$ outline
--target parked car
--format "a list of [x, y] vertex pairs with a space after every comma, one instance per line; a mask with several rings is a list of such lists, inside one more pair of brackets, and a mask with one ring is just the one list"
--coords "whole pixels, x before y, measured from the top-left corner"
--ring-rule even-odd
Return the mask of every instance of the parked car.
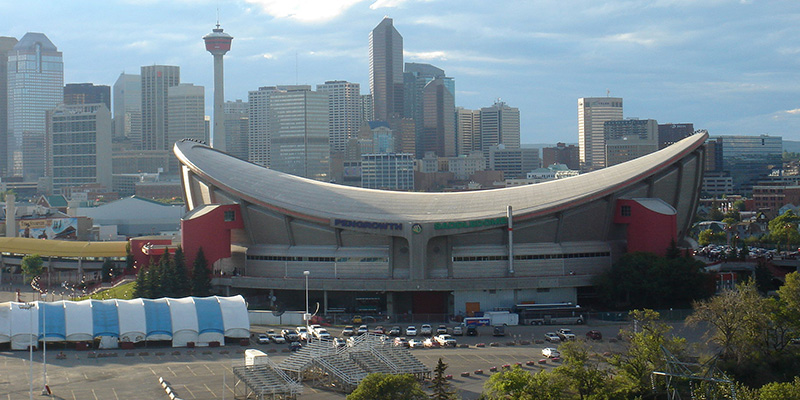
[[447, 326], [443, 324], [441, 324], [437, 327], [436, 331], [437, 335], [446, 334], [448, 333], [447, 328]]
[[396, 337], [393, 342], [394, 346], [399, 347], [406, 347], [406, 348], [410, 347], [408, 340], [404, 337]]
[[357, 330], [357, 334], [359, 335], [364, 334], [368, 332], [368, 328], [367, 325], [360, 325]]
[[467, 325], [466, 330], [466, 334], [469, 336], [478, 336], [478, 332], [477, 327], [476, 325]]
[[377, 334], [381, 334], [382, 335], [386, 333], [385, 329], [380, 325], [377, 325], [373, 331], [373, 333]]
[[464, 332], [463, 333], [463, 328], [459, 325], [458, 325], [454, 327], [453, 326], [452, 333], [455, 336], [462, 336]]
[[258, 339], [258, 343], [261, 344], [268, 344], [270, 341], [269, 337], [265, 334], [259, 334]]
[[600, 331], [596, 330], [591, 330], [586, 333], [586, 335], [587, 339], [598, 340], [602, 339], [602, 334]]
[[309, 333], [306, 326], [297, 326], [295, 330], [301, 340], [308, 340], [309, 336], [308, 335]]
[[561, 340], [559, 336], [556, 333], [552, 332], [548, 332], [544, 334], [545, 338], [546, 341], [551, 342], [560, 342]]
[[553, 348], [546, 348], [542, 349], [542, 354], [544, 357], [551, 358], [556, 358], [560, 357], [560, 353], [557, 349]]
[[415, 326], [408, 326], [405, 331], [406, 336], [412, 336], [412, 337], [417, 335], [417, 331]]
[[342, 333], [343, 336], [353, 336], [357, 333], [356, 332], [353, 326], [349, 325], [343, 328]]
[[423, 341], [423, 346], [426, 348], [436, 348], [441, 347], [441, 346], [438, 341], [431, 337], [427, 338]]
[[561, 328], [556, 332], [559, 337], [562, 341], [570, 340], [574, 340], [576, 337], [574, 333], [572, 333], [571, 329], [565, 328]]
[[297, 341], [296, 341], [289, 343], [289, 347], [291, 351], [296, 351], [302, 348], [302, 346], [301, 342]]
[[431, 325], [427, 324], [423, 324], [420, 329], [420, 334], [423, 336], [431, 336], [432, 334], [432, 329]]
[[351, 322], [354, 324], [359, 324], [363, 323], [363, 320], [361, 316], [359, 315], [357, 315], [353, 317]]
[[282, 329], [281, 334], [285, 340], [285, 341], [290, 342], [298, 341], [299, 340], [299, 336], [295, 331], [287, 329]]
[[401, 328], [398, 326], [394, 326], [388, 331], [389, 336], [393, 336], [396, 337], [401, 335]]
[[314, 334], [317, 339], [331, 339], [332, 337], [328, 331], [324, 328], [319, 328], [315, 329]]
[[416, 348], [423, 347], [423, 341], [416, 339], [411, 339], [408, 341], [409, 347], [410, 348]]
[[286, 339], [282, 336], [277, 334], [276, 331], [271, 329], [271, 330], [267, 331], [266, 334], [269, 337], [270, 341], [271, 341], [277, 344], [284, 344], [286, 343]]
[[333, 341], [333, 345], [336, 347], [345, 347], [347, 344], [344, 338], [334, 338]]
[[435, 340], [443, 347], [455, 347], [456, 345], [456, 341], [451, 335], [447, 334], [441, 334], [437, 336], [436, 335]]

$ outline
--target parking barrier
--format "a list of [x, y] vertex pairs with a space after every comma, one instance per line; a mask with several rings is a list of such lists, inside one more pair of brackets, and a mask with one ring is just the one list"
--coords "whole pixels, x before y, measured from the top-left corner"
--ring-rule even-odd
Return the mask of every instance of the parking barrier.
[[490, 366], [490, 372], [497, 372], [497, 368], [496, 366], [492, 366], [491, 368]]
[[470, 373], [468, 372], [462, 372], [461, 375], [463, 377], [469, 377], [470, 375]]
[[475, 370], [474, 373], [476, 375], [481, 375], [483, 374], [483, 370], [481, 369], [477, 369], [479, 370]]

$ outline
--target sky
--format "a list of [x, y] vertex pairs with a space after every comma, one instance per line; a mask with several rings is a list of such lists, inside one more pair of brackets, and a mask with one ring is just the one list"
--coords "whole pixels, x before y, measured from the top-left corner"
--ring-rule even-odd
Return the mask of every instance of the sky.
[[225, 100], [247, 99], [247, 92], [265, 86], [299, 83], [315, 86], [333, 79], [360, 83], [362, 93], [369, 93], [368, 37], [371, 30], [388, 15], [404, 39], [404, 62], [426, 62], [441, 68], [456, 81], [456, 105], [472, 110], [490, 106], [498, 99], [520, 109], [522, 143], [577, 143], [577, 98], [611, 96], [624, 98], [624, 118], [656, 119], [659, 123], [689, 123], [714, 135], [770, 135], [800, 141], [800, 2], [793, 0], [749, 1], [733, 0], [620, 0], [609, 2], [586, 0], [445, 0], [92, 0], [70, 1], [34, 0], [0, 0], [0, 36], [22, 37], [26, 32], [44, 32], [64, 55], [65, 83], [89, 82], [112, 86], [121, 72], [137, 74], [142, 65], [164, 64], [181, 66], [181, 81], [206, 86], [207, 115], [211, 114], [213, 86], [212, 56], [205, 51], [202, 39], [219, 20], [223, 29], [234, 37], [231, 51], [225, 57]]

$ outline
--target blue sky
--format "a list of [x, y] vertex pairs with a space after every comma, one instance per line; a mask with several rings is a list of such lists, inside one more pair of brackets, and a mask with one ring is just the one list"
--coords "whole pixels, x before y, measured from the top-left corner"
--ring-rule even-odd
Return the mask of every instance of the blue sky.
[[208, 110], [212, 97], [212, 57], [204, 49], [201, 37], [212, 30], [218, 10], [222, 27], [236, 39], [225, 60], [226, 100], [246, 99], [248, 90], [279, 84], [318, 84], [330, 79], [360, 82], [363, 94], [369, 91], [368, 33], [387, 15], [404, 38], [405, 62], [431, 62], [456, 80], [456, 105], [471, 109], [489, 106], [498, 98], [521, 110], [523, 143], [577, 142], [577, 98], [611, 95], [624, 98], [624, 117], [652, 118], [662, 123], [691, 122], [715, 135], [730, 134], [783, 136], [785, 140], [800, 140], [800, 1], [679, 0], [562, 1], [383, 0], [173, 0], [83, 1], [0, 0], [0, 35], [20, 38], [28, 31], [45, 33], [64, 55], [65, 81], [112, 85], [122, 71], [137, 74], [141, 65], [166, 64], [181, 66], [181, 81], [206, 86]]

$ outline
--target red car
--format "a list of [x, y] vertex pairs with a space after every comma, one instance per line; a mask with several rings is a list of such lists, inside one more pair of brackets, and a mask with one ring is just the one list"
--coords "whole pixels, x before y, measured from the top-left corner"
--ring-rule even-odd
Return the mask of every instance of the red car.
[[599, 331], [595, 330], [591, 330], [586, 333], [586, 335], [587, 339], [596, 340], [601, 340], [602, 338], [602, 333]]

